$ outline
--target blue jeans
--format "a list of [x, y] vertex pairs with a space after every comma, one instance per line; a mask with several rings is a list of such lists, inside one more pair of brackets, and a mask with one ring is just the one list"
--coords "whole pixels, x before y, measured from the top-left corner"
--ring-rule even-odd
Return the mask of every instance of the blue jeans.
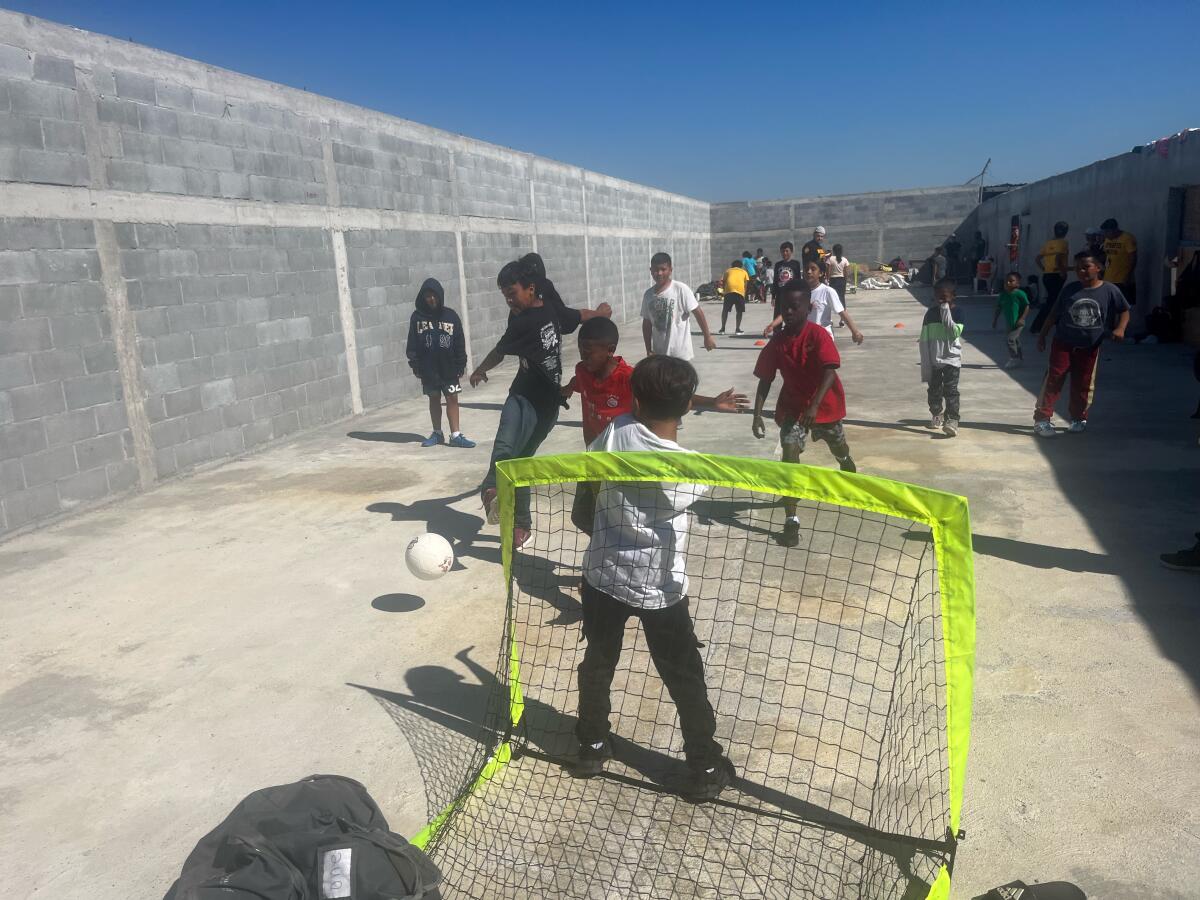
[[[544, 410], [541, 416], [531, 402], [523, 396], [510, 394], [504, 403], [487, 473], [480, 487], [481, 493], [496, 486], [496, 469], [496, 461], [533, 456], [557, 421], [558, 407], [548, 414]], [[530, 490], [526, 487], [515, 489], [514, 525], [529, 528], [533, 524], [530, 509]]]

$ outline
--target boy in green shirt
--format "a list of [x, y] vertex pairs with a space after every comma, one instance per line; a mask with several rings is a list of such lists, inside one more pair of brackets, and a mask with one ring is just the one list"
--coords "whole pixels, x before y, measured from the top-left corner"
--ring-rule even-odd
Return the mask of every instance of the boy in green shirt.
[[1004, 283], [1004, 291], [999, 295], [992, 322], [993, 330], [1001, 314], [1005, 317], [1007, 346], [1009, 355], [1005, 368], [1011, 369], [1022, 365], [1023, 357], [1020, 339], [1030, 304], [1027, 294], [1021, 288], [1021, 275], [1016, 272], [1010, 272], [1006, 277]]

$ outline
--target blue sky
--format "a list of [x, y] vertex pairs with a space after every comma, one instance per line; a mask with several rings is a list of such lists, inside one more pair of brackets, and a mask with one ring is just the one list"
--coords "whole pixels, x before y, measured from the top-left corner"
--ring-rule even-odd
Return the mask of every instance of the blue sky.
[[989, 182], [1031, 180], [1088, 163], [1200, 122], [1200, 52], [1196, 51], [1197, 6], [1188, 0], [1076, 4], [1008, 3], [809, 4], [436, 4], [153, 0], [0, 0], [9, 8], [137, 42], [507, 146], [707, 200], [759, 199], [963, 183], [992, 158]]

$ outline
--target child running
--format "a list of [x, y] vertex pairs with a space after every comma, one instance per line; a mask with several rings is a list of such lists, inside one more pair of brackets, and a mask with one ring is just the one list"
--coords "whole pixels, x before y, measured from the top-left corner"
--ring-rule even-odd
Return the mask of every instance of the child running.
[[673, 280], [673, 267], [671, 257], [666, 252], [657, 252], [651, 259], [651, 272], [654, 283], [644, 294], [642, 307], [643, 333], [647, 355], [666, 355], [689, 361], [694, 355], [689, 321], [694, 316], [704, 336], [704, 348], [709, 351], [716, 349], [717, 344], [709, 329], [705, 315], [689, 285]]
[[[513, 314], [501, 339], [470, 376], [472, 388], [487, 380], [487, 373], [509, 355], [519, 356], [520, 366], [502, 410], [487, 474], [480, 488], [488, 522], [495, 524], [499, 519], [496, 498], [496, 461], [533, 456], [557, 421], [561, 399], [561, 327], [553, 309], [545, 304], [538, 291], [542, 278], [533, 266], [514, 260], [503, 266], [496, 281]], [[529, 539], [532, 524], [529, 488], [516, 488], [515, 497], [513, 547], [518, 549]]]
[[[613, 754], [610, 734], [611, 686], [622, 651], [625, 624], [631, 616], [640, 620], [651, 658], [677, 709], [689, 774], [675, 786], [689, 800], [700, 802], [715, 799], [734, 777], [733, 767], [715, 738], [716, 722], [705, 684], [703, 663], [689, 610], [688, 579], [685, 570], [688, 539], [688, 507], [706, 492], [704, 485], [603, 482], [597, 496], [593, 535], [584, 556], [581, 595], [586, 648], [578, 672], [579, 708], [575, 735], [580, 743], [574, 773], [581, 778], [599, 774]], [[631, 382], [635, 413], [618, 416], [588, 448], [595, 451], [689, 452], [677, 443], [679, 420], [690, 408], [699, 377], [690, 362], [658, 354], [642, 360], [633, 371]]]
[[[782, 289], [779, 301], [783, 316], [783, 327], [774, 333], [760, 354], [753, 373], [760, 380], [755, 399], [752, 432], [759, 440], [765, 436], [763, 409], [776, 374], [782, 374], [783, 386], [776, 406], [775, 419], [779, 428], [784, 462], [798, 462], [809, 437], [826, 442], [843, 472], [857, 471], [845, 438], [843, 423], [846, 414], [844, 390], [837, 373], [841, 360], [833, 340], [826, 329], [810, 321], [811, 289], [803, 283], [791, 282]], [[799, 544], [800, 521], [796, 514], [797, 500], [785, 497], [784, 504], [786, 517], [782, 534], [776, 538], [784, 546], [793, 547]]]
[[1021, 289], [1021, 275], [1016, 272], [1010, 272], [1005, 279], [1003, 292], [998, 296], [991, 327], [995, 329], [999, 316], [1004, 315], [1006, 330], [1006, 339], [1009, 358], [1004, 368], [1011, 369], [1020, 366], [1024, 360], [1020, 339], [1030, 305], [1029, 299], [1025, 291]]
[[461, 391], [460, 381], [467, 363], [465, 339], [461, 323], [456, 313], [444, 305], [444, 290], [438, 279], [428, 278], [423, 283], [418, 293], [409, 326], [406, 351], [408, 360], [415, 376], [420, 379], [423, 393], [428, 397], [433, 432], [420, 445], [426, 448], [446, 443], [442, 428], [441, 397], [445, 396], [446, 414], [451, 434], [448, 446], [468, 449], [477, 446], [460, 431], [460, 413], [458, 395]]
[[960, 420], [960, 401], [959, 386], [961, 362], [963, 324], [954, 317], [956, 290], [954, 279], [946, 277], [934, 284], [934, 304], [925, 315], [919, 340], [922, 381], [928, 384], [927, 397], [931, 416], [929, 428], [942, 430], [949, 437], [957, 436]]

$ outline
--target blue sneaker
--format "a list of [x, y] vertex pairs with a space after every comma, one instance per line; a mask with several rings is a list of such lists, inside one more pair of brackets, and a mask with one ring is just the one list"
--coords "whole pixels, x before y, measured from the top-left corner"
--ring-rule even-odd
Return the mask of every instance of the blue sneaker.
[[436, 446], [445, 443], [443, 432], [436, 430], [431, 433], [429, 437], [422, 441], [421, 446], [425, 448]]
[[450, 438], [448, 445], [451, 447], [469, 449], [476, 447], [476, 442], [469, 439], [461, 432], [457, 435]]

